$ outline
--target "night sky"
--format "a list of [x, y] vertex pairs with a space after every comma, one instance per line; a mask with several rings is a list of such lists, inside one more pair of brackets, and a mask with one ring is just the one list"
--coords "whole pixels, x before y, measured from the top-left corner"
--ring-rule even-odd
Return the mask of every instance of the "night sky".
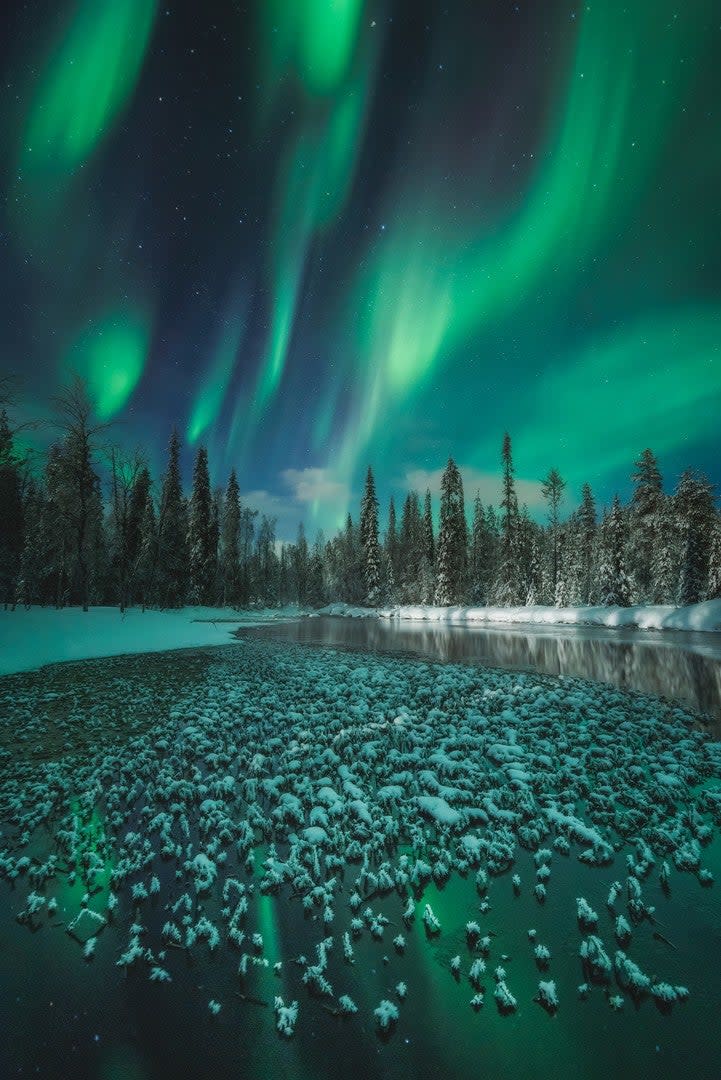
[[208, 445], [214, 481], [222, 485], [235, 464], [246, 501], [278, 517], [279, 536], [290, 538], [302, 516], [309, 531], [334, 529], [357, 502], [365, 466], [373, 464], [382, 500], [409, 487], [435, 487], [449, 453], [461, 464], [468, 495], [499, 502], [499, 454], [504, 429], [512, 433], [521, 500], [538, 509], [541, 478], [555, 465], [569, 483], [568, 509], [588, 479], [602, 502], [628, 491], [633, 460], [646, 445], [656, 450], [669, 485], [684, 466], [699, 465], [721, 484], [721, 12], [717, 0], [599, 0], [590, 4], [480, 0], [255, 0], [187, 0], [156, 5], [152, 0], [6, 0], [0, 20], [2, 205], [0, 209], [0, 367], [24, 375], [23, 413], [44, 416], [48, 397], [75, 370], [86, 376], [100, 418], [115, 420], [113, 439], [146, 447], [153, 473], [160, 474], [172, 425], [184, 434], [187, 475], [195, 446]]

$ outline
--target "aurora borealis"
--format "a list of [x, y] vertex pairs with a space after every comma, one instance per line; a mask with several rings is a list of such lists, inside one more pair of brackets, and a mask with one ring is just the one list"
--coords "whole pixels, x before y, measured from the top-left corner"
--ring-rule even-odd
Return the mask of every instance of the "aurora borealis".
[[696, 463], [721, 482], [718, 449], [721, 386], [721, 18], [714, 0], [607, 0], [585, 4], [410, 0], [250, 0], [246, 3], [64, 0], [12, 1], [5, 14], [2, 121], [2, 368], [23, 375], [27, 415], [41, 415], [49, 394], [75, 369], [86, 376], [100, 419], [115, 419], [118, 440], [146, 445], [157, 474], [172, 424], [184, 434], [188, 463], [194, 447], [206, 443], [218, 484], [235, 464], [248, 502], [279, 517], [279, 533], [291, 535], [299, 518], [332, 530], [356, 502], [366, 464], [372, 462], [383, 497], [437, 471], [450, 453], [492, 499], [502, 433], [513, 433], [518, 475], [531, 506], [550, 465], [562, 471], [573, 498], [588, 479], [603, 502], [627, 486], [632, 461], [646, 445], [656, 450], [669, 477]]

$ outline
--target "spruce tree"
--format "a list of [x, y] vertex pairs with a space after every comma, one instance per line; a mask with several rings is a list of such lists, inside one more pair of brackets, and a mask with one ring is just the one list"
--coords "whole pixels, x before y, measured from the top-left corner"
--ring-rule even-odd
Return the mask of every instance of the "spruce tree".
[[197, 449], [194, 466], [192, 490], [189, 512], [188, 545], [189, 553], [189, 599], [191, 604], [212, 604], [212, 586], [214, 578], [216, 551], [213, 547], [212, 512], [212, 500], [208, 464], [207, 450], [202, 446]]
[[453, 459], [449, 458], [441, 481], [440, 526], [436, 554], [435, 604], [442, 606], [462, 603], [465, 599], [467, 583], [467, 528], [465, 518], [464, 496], [461, 475]]
[[565, 482], [556, 468], [551, 468], [542, 486], [542, 495], [548, 506], [550, 561], [550, 585], [556, 606], [561, 606], [556, 595], [558, 586], [559, 568], [559, 511], [565, 487]]
[[297, 539], [292, 551], [291, 561], [293, 585], [292, 590], [293, 598], [298, 605], [305, 605], [308, 601], [309, 551], [303, 523], [299, 522]]
[[590, 484], [584, 483], [582, 490], [582, 497], [576, 520], [576, 549], [578, 584], [578, 599], [572, 602], [587, 605], [593, 603], [595, 590], [594, 571], [597, 525], [597, 518], [595, 502]]
[[76, 378], [53, 399], [58, 425], [63, 434], [64, 475], [61, 483], [63, 511], [72, 549], [72, 575], [70, 579], [70, 596], [79, 600], [84, 612], [89, 608], [93, 559], [94, 537], [90, 522], [97, 513], [97, 502], [99, 495], [99, 481], [93, 467], [96, 435], [106, 426], [93, 421], [93, 409], [86, 385], [82, 379]]
[[474, 502], [474, 508], [469, 555], [469, 601], [474, 604], [481, 604], [485, 602], [484, 587], [484, 578], [486, 566], [487, 550], [487, 543], [486, 524], [484, 508], [479, 493], [477, 493]]
[[135, 570], [139, 564], [139, 560], [142, 537], [143, 521], [146, 505], [150, 494], [152, 483], [148, 468], [144, 465], [140, 470], [131, 492], [127, 525], [127, 555], [129, 570], [129, 603], [137, 602], [139, 596], [135, 574]]
[[177, 431], [173, 430], [170, 441], [168, 467], [163, 482], [157, 528], [157, 566], [153, 572], [155, 589], [160, 606], [166, 608], [179, 608], [187, 601], [189, 578], [188, 518], [187, 505], [183, 495], [180, 470], [180, 443]]
[[688, 470], [681, 476], [675, 497], [675, 503], [679, 529], [682, 540], [681, 549], [682, 554], [679, 595], [679, 604], [684, 605], [695, 604], [704, 599], [708, 585], [711, 526], [714, 520], [714, 511], [712, 487], [706, 478]]
[[13, 436], [6, 411], [3, 408], [0, 412], [0, 602], [6, 607], [15, 602], [24, 538], [22, 489], [19, 457], [15, 453]]
[[654, 587], [652, 566], [657, 537], [658, 521], [663, 496], [662, 479], [656, 458], [650, 449], [645, 449], [634, 465], [635, 470], [632, 477], [634, 488], [630, 507], [629, 566], [637, 602], [644, 603], [653, 598]]
[[416, 491], [410, 491], [406, 498], [403, 510], [398, 545], [400, 570], [401, 602], [413, 604], [420, 602], [419, 587], [424, 551], [424, 531], [419, 499]]
[[601, 529], [599, 581], [599, 601], [604, 606], [629, 606], [631, 593], [631, 584], [627, 573], [625, 560], [627, 533], [625, 516], [617, 495], [615, 495], [611, 508], [604, 518]]
[[154, 502], [150, 491], [148, 491], [142, 517], [140, 532], [140, 542], [133, 570], [134, 585], [143, 610], [157, 601], [157, 588], [156, 577], [158, 566], [158, 529]]
[[511, 441], [509, 434], [505, 432], [502, 449], [502, 469], [503, 473], [502, 488], [503, 495], [501, 504], [502, 514], [499, 561], [494, 591], [495, 602], [502, 605], [511, 605], [519, 602], [520, 594], [520, 586], [516, 556], [517, 551], [518, 503], [515, 488]]
[[425, 493], [423, 519], [424, 556], [432, 570], [435, 560], [435, 544], [433, 528], [432, 509], [431, 493], [428, 488]]
[[240, 603], [241, 573], [240, 562], [240, 522], [241, 512], [238, 481], [235, 472], [232, 468], [228, 482], [223, 503], [220, 526], [219, 553], [223, 605], [235, 606]]
[[706, 598], [710, 600], [721, 599], [721, 520], [716, 516], [714, 521], [709, 551], [709, 564], [708, 581], [706, 593]]
[[364, 493], [361, 504], [360, 523], [360, 535], [366, 596], [366, 603], [372, 607], [379, 604], [381, 597], [381, 557], [378, 533], [378, 503], [372, 471], [369, 465], [366, 477]]
[[389, 565], [386, 575], [387, 580], [386, 587], [391, 589], [391, 582], [393, 595], [389, 595], [387, 599], [392, 602], [395, 598], [395, 594], [399, 581], [401, 568], [399, 564], [399, 541], [397, 529], [397, 522], [394, 498], [391, 494], [389, 503], [388, 524], [385, 537], [384, 549]]
[[654, 545], [651, 564], [651, 588], [650, 597], [653, 604], [675, 604], [678, 596], [680, 573], [679, 530], [677, 524], [675, 510], [675, 500], [673, 496], [662, 495], [657, 509], [654, 534]]
[[528, 606], [533, 606], [541, 603], [543, 586], [543, 549], [538, 529], [533, 531], [531, 543], [531, 553], [526, 595], [523, 602]]

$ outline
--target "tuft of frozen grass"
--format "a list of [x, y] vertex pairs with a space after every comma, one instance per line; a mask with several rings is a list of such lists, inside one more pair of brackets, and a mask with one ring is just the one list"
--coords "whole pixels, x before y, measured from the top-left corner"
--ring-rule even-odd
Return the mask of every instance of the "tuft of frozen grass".
[[395, 986], [396, 993], [400, 1000], [404, 1001], [407, 995], [407, 986], [405, 982], [401, 981]]
[[399, 1011], [397, 1006], [392, 1002], [384, 998], [373, 1012], [379, 1029], [383, 1032], [387, 1032], [397, 1021], [399, 1017]]
[[424, 908], [423, 919], [424, 924], [428, 933], [432, 935], [439, 933], [441, 929], [441, 925], [440, 922], [435, 915], [430, 904], [426, 903]]
[[581, 927], [586, 930], [591, 930], [596, 928], [598, 923], [598, 916], [588, 903], [585, 898], [580, 897], [576, 899], [577, 907], [577, 918]]
[[83, 948], [83, 953], [85, 961], [90, 961], [94, 957], [97, 938], [93, 937], [87, 940]]
[[550, 1012], [556, 1011], [559, 1005], [555, 981], [551, 980], [547, 981], [539, 981], [537, 999], [541, 1005]]
[[217, 1000], [211, 999], [208, 1003], [208, 1008], [212, 1015], [217, 1016], [220, 1012], [223, 1006]]
[[281, 996], [276, 996], [274, 1000], [274, 1009], [276, 1017], [276, 1027], [279, 1033], [289, 1038], [293, 1035], [298, 1015], [299, 1008], [297, 1000], [286, 1006]]
[[534, 957], [539, 968], [545, 968], [547, 967], [551, 957], [550, 951], [547, 946], [541, 944], [537, 944], [534, 949]]
[[358, 1012], [358, 1008], [355, 1003], [348, 995], [344, 994], [339, 997], [338, 1001], [340, 1010], [343, 1015], [349, 1016]]
[[482, 978], [486, 971], [486, 963], [482, 958], [476, 957], [472, 963], [469, 972], [469, 980], [474, 987], [479, 991], [481, 987]]
[[157, 965], [156, 965], [151, 968], [149, 975], [150, 981], [159, 982], [168, 982], [172, 981], [169, 972], [163, 968]]
[[517, 1001], [510, 991], [504, 980], [502, 978], [497, 984], [493, 994], [500, 1012], [511, 1012], [515, 1010], [517, 1006]]

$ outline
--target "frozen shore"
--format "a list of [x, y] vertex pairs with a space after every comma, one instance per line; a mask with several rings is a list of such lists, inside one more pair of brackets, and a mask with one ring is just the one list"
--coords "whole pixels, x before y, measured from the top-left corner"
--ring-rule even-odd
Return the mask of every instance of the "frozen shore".
[[0, 611], [0, 676], [35, 669], [51, 663], [233, 643], [233, 632], [238, 628], [298, 617], [301, 612], [296, 608], [237, 611], [227, 608], [190, 607], [173, 611], [129, 609], [122, 615], [116, 607], [93, 607], [86, 613], [76, 606], [59, 609], [34, 607], [28, 610]]
[[640, 605], [623, 608], [598, 606], [556, 608], [551, 606], [488, 607], [401, 605], [375, 609], [336, 603], [321, 609], [320, 614], [338, 616], [410, 620], [453, 625], [530, 625], [549, 626], [556, 625], [599, 626], [607, 628], [634, 628], [648, 630], [698, 631], [716, 633], [721, 632], [721, 600], [713, 600], [686, 607], [676, 607], [668, 605]]

